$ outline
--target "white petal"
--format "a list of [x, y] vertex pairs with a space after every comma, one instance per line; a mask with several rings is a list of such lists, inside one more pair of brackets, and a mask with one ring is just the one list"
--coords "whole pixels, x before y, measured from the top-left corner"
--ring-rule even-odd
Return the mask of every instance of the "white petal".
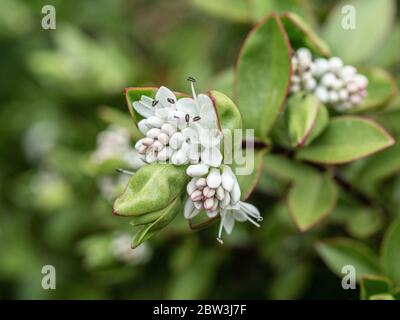
[[208, 165], [214, 167], [218, 167], [221, 165], [222, 159], [222, 155], [219, 149], [215, 147], [211, 148], [204, 148], [204, 149], [201, 153], [201, 160]]
[[227, 208], [229, 206], [231, 198], [230, 197], [230, 193], [226, 191], [224, 195], [224, 197], [222, 201], [220, 203], [220, 207], [223, 208]]
[[233, 217], [236, 221], [243, 222], [247, 221], [247, 217], [245, 213], [239, 210], [233, 210], [231, 211], [233, 216]]
[[199, 141], [199, 132], [195, 129], [191, 127], [187, 127], [181, 130], [182, 134], [183, 135], [185, 140], [190, 140], [191, 143], [194, 143]]
[[139, 114], [145, 118], [147, 118], [155, 115], [155, 111], [154, 107], [149, 106], [145, 105], [142, 101], [136, 101], [132, 103], [133, 107]]
[[177, 100], [174, 93], [169, 89], [163, 86], [159, 88], [156, 94], [156, 98], [155, 99], [164, 107], [170, 107], [175, 108], [176, 100]]
[[186, 115], [187, 114], [192, 118], [198, 115], [197, 113], [195, 101], [191, 98], [182, 98], [178, 100], [176, 107], [177, 110], [180, 111]]
[[185, 120], [185, 115], [183, 112], [179, 111], [174, 111], [168, 114], [168, 122], [176, 127], [180, 129], [183, 129], [188, 126]]
[[191, 143], [190, 145], [189, 143], [189, 148], [187, 151], [188, 156], [191, 161], [191, 162], [198, 163], [200, 158], [200, 145], [199, 145], [195, 143]]
[[199, 212], [199, 210], [195, 208], [193, 203], [190, 198], [188, 198], [185, 204], [184, 209], [184, 217], [187, 219], [191, 219], [195, 217]]
[[261, 216], [259, 210], [253, 205], [252, 204], [240, 201], [239, 203], [241, 210], [243, 210], [246, 214], [259, 220], [261, 219]]
[[203, 164], [198, 164], [194, 165], [190, 165], [187, 169], [186, 172], [188, 176], [193, 177], [199, 177], [204, 175], [208, 173], [209, 168], [207, 165]]
[[229, 192], [231, 192], [232, 191], [236, 180], [234, 176], [234, 174], [229, 166], [224, 166], [222, 173], [222, 187]]
[[225, 230], [227, 234], [231, 234], [232, 230], [233, 230], [235, 221], [231, 213], [229, 212], [228, 211], [225, 215], [224, 223], [223, 225]]
[[217, 118], [216, 113], [214, 109], [213, 104], [211, 100], [207, 95], [201, 94], [197, 96], [197, 101], [199, 108], [199, 114], [200, 118], [199, 123], [203, 126], [207, 128], [214, 129], [218, 128], [217, 122]]
[[220, 185], [222, 180], [221, 175], [219, 170], [215, 168], [211, 168], [210, 172], [207, 177], [207, 185], [212, 188], [218, 188]]
[[207, 215], [209, 218], [213, 218], [217, 216], [219, 212], [218, 210], [213, 210], [215, 211], [206, 211]]
[[194, 178], [187, 184], [187, 188], [186, 189], [188, 194], [191, 195], [196, 189], [196, 183], [198, 180], [198, 178]]
[[240, 199], [241, 193], [240, 188], [238, 183], [236, 182], [231, 192], [230, 191], [231, 200], [231, 204], [236, 204]]
[[217, 129], [207, 129], [203, 128], [199, 125], [197, 125], [197, 128], [199, 140], [201, 144], [205, 147], [216, 147], [220, 143], [222, 136], [221, 132]]

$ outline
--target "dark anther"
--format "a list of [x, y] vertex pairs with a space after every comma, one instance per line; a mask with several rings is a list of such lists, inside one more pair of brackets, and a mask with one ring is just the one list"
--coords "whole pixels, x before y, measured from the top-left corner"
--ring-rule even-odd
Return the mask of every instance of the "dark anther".
[[154, 108], [158, 103], [160, 101], [156, 100], [153, 100], [152, 105]]
[[196, 82], [196, 79], [190, 76], [186, 79], [191, 82]]
[[189, 114], [186, 114], [185, 117], [185, 121], [188, 122], [189, 122], [190, 118]]
[[179, 117], [175, 115], [174, 118], [179, 119], [177, 120], [181, 119]]
[[201, 119], [200, 116], [195, 116], [193, 119], [194, 122], [199, 121]]
[[167, 101], [172, 104], [176, 103], [175, 102], [175, 100], [171, 98], [168, 98]]

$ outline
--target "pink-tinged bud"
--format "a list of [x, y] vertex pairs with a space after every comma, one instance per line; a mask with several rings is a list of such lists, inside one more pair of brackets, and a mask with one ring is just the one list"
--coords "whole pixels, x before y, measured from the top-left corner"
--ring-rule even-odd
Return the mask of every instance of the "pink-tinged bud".
[[214, 200], [213, 198], [209, 198], [205, 200], [204, 204], [204, 208], [207, 210], [211, 210], [213, 208], [214, 204]]
[[206, 180], [205, 178], [199, 178], [199, 179], [196, 183], [196, 187], [199, 188], [203, 188], [207, 185]]
[[151, 146], [153, 144], [154, 140], [154, 139], [147, 137], [146, 137], [141, 140], [143, 145], [149, 147], [147, 146]]
[[169, 141], [169, 138], [167, 134], [163, 133], [162, 133], [160, 134], [159, 134], [157, 138], [159, 142], [160, 141], [163, 145], [167, 145]]
[[153, 128], [149, 130], [146, 134], [147, 137], [151, 138], [156, 139], [158, 136], [162, 131], [160, 129], [156, 128]]
[[191, 199], [193, 202], [200, 201], [202, 199], [203, 195], [201, 191], [199, 190], [194, 191], [191, 195]]

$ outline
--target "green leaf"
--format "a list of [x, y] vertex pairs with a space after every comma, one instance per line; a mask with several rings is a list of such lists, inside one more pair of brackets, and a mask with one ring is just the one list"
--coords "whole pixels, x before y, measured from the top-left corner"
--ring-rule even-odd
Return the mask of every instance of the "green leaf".
[[317, 174], [317, 171], [306, 165], [281, 155], [271, 154], [267, 154], [264, 158], [264, 172], [270, 174], [279, 179], [285, 182], [291, 182], [299, 180], [307, 179], [308, 176]]
[[199, 299], [207, 297], [209, 295], [209, 291], [213, 285], [223, 253], [216, 250], [205, 249], [196, 251], [190, 266], [181, 271], [177, 272], [171, 279], [168, 285], [167, 295], [168, 299]]
[[374, 68], [363, 69], [359, 71], [368, 78], [369, 82], [367, 87], [368, 95], [362, 103], [355, 108], [350, 110], [351, 113], [361, 112], [372, 109], [377, 108], [384, 107], [396, 94], [398, 90], [396, 82], [392, 75], [386, 71], [382, 69], [376, 67]]
[[312, 9], [308, 1], [296, 0], [248, 0], [251, 10], [254, 21], [258, 21], [273, 12], [278, 13], [282, 13], [289, 12], [294, 13], [315, 24], [315, 18], [313, 14]]
[[293, 146], [298, 147], [304, 146], [307, 142], [315, 126], [320, 110], [320, 101], [313, 95], [306, 95], [305, 93], [301, 92], [290, 97], [285, 113], [286, 117], [287, 129]]
[[113, 207], [113, 213], [117, 215], [126, 216], [132, 216], [141, 215], [162, 209], [169, 205], [184, 190], [189, 179], [186, 173], [186, 166], [175, 166], [171, 164], [151, 164], [143, 167], [138, 170], [130, 180], [125, 190], [116, 200]]
[[399, 172], [400, 172], [400, 143], [396, 142], [394, 146], [375, 155], [368, 159], [361, 172], [358, 176], [357, 179], [361, 184], [378, 181], [385, 179]]
[[[346, 63], [355, 64], [363, 62], [373, 55], [378, 48], [383, 44], [392, 27], [395, 18], [396, 6], [394, 0], [383, 0], [379, 1], [373, 0], [345, 0], [337, 3], [331, 12], [322, 30], [322, 34], [331, 47], [333, 52], [344, 60]], [[348, 25], [348, 19], [354, 19], [355, 29], [344, 28], [341, 24]], [[343, 11], [343, 8], [350, 8], [349, 11]]]
[[393, 285], [391, 281], [387, 278], [383, 276], [379, 275], [366, 275], [361, 278], [361, 283], [360, 288], [361, 286], [360, 296], [362, 300], [369, 300], [372, 296], [380, 294], [385, 294], [389, 292], [393, 289]]
[[364, 239], [369, 237], [375, 234], [379, 231], [383, 224], [383, 218], [380, 212], [378, 212], [372, 208], [362, 207], [357, 207], [351, 206], [348, 211], [347, 221], [345, 226], [350, 235], [357, 238]]
[[400, 221], [395, 221], [391, 226], [386, 233], [383, 243], [382, 247], [381, 258], [381, 264], [385, 274], [386, 275], [393, 280], [394, 284], [398, 286], [400, 285]]
[[[256, 186], [260, 177], [262, 171], [263, 165], [263, 159], [266, 152], [266, 148], [259, 150], [254, 150], [255, 155], [254, 156], [254, 161], [253, 163], [254, 167], [250, 174], [246, 175], [237, 175], [238, 182], [241, 190], [241, 200], [244, 201], [249, 197]], [[251, 152], [253, 151], [248, 151]]]
[[238, 106], [243, 117], [244, 128], [254, 128], [256, 137], [264, 138], [273, 125], [284, 102], [287, 94], [290, 77], [290, 69], [291, 51], [285, 31], [278, 16], [274, 14], [256, 26], [249, 34], [243, 46], [237, 63], [236, 82], [236, 89]]
[[243, 22], [247, 22], [251, 21], [251, 19], [248, 8], [248, 4], [246, 0], [221, 0], [217, 1], [213, 0], [190, 0], [191, 4], [195, 7], [209, 14], [226, 19], [230, 21]]
[[296, 50], [302, 47], [307, 47], [314, 53], [320, 56], [330, 56], [331, 54], [329, 46], [324, 42], [302, 18], [296, 14], [292, 12], [286, 12], [281, 17], [282, 22], [289, 37], [292, 48]]
[[329, 121], [329, 114], [328, 110], [325, 105], [320, 104], [322, 105], [319, 106], [317, 117], [313, 128], [308, 138], [305, 143], [305, 147], [311, 144], [315, 139], [321, 135], [328, 125]]
[[207, 93], [212, 101], [218, 118], [218, 122], [221, 130], [229, 130], [240, 129], [242, 126], [242, 118], [238, 108], [232, 100], [224, 94], [218, 91], [213, 90]]
[[288, 194], [288, 208], [295, 223], [299, 230], [303, 232], [308, 230], [314, 226], [327, 216], [333, 209], [335, 205], [337, 197], [337, 187], [330, 177], [326, 175], [324, 176], [314, 174], [295, 182]]
[[339, 164], [354, 161], [382, 150], [394, 144], [394, 139], [379, 125], [373, 121], [364, 118], [352, 116], [342, 116], [331, 119], [327, 128], [310, 146], [300, 149], [297, 153], [297, 157], [301, 159], [317, 163], [328, 164]]
[[378, 258], [370, 249], [361, 242], [345, 238], [338, 238], [334, 239], [321, 241], [316, 244], [316, 248], [318, 253], [322, 259], [331, 270], [339, 276], [343, 276], [342, 268], [347, 265], [351, 265], [355, 267], [357, 280], [360, 280], [363, 275], [376, 275], [380, 273]]
[[183, 212], [183, 206], [181, 197], [177, 196], [168, 206], [158, 211], [158, 218], [153, 222], [149, 224], [142, 227], [136, 234], [133, 239], [131, 244], [132, 248], [135, 248], [145, 241], [149, 239], [156, 231], [161, 229], [168, 225], [175, 217], [178, 213]]

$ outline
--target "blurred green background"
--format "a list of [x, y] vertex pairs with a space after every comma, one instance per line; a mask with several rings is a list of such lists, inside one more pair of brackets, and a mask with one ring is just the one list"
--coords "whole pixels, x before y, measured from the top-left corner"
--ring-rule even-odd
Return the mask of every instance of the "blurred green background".
[[[125, 136], [132, 145], [138, 133], [129, 121], [123, 93], [124, 88], [130, 86], [166, 86], [178, 91], [188, 91], [187, 75], [196, 77], [199, 91], [216, 89], [232, 95], [233, 68], [242, 42], [254, 23], [272, 11], [294, 10], [319, 30], [336, 1], [282, 1], [132, 0], [88, 0], [80, 1], [0, 0], [0, 153], [0, 298], [33, 299], [85, 299], [254, 298], [258, 299], [333, 298], [357, 299], [357, 290], [342, 291], [339, 279], [328, 270], [315, 253], [313, 243], [322, 235], [343, 234], [336, 226], [301, 234], [296, 231], [289, 216], [274, 192], [266, 194], [256, 191], [251, 201], [257, 204], [265, 218], [261, 229], [256, 231], [245, 225], [240, 225], [222, 247], [214, 240], [215, 228], [191, 233], [182, 214], [172, 225], [133, 252], [124, 249], [133, 231], [126, 220], [111, 215], [112, 198], [117, 194], [123, 179], [113, 170], [117, 165], [130, 166], [120, 159], [96, 160], [96, 151], [103, 143], [98, 134], [104, 130]], [[362, 57], [365, 64], [373, 63], [388, 68], [399, 78], [399, 21], [397, 12], [397, 19], [375, 45], [381, 54]], [[57, 272], [57, 290], [43, 290], [41, 269], [44, 265], [54, 265]], [[56, 9], [56, 30], [41, 29], [42, 7], [51, 3]]]

